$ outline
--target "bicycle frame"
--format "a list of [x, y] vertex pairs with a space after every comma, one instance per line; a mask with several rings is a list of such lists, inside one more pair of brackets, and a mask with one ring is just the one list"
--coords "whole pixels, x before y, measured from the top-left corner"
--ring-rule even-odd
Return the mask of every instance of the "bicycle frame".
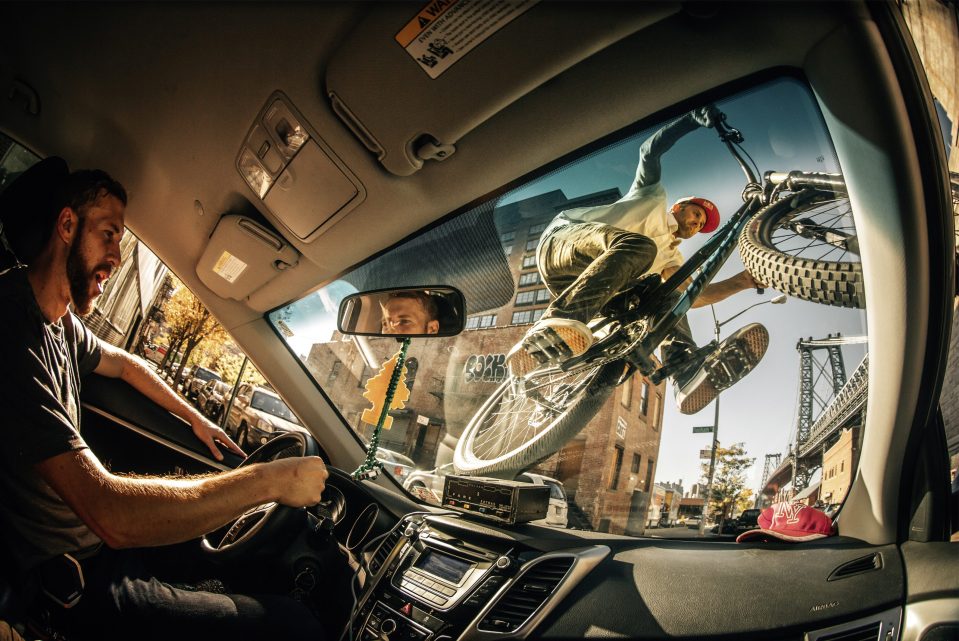
[[[845, 189], [841, 178], [829, 174], [798, 172], [767, 172], [762, 183], [745, 158], [746, 154], [739, 145], [743, 140], [741, 132], [725, 124], [725, 114], [722, 115], [714, 125], [720, 138], [745, 175], [746, 185], [743, 191], [743, 204], [723, 226], [688, 260], [669, 278], [645, 294], [639, 305], [629, 312], [609, 317], [603, 324], [618, 320], [621, 328], [642, 318], [656, 318], [652, 325], [641, 339], [631, 341], [612, 358], [606, 357], [606, 363], [622, 357], [644, 375], [649, 376], [656, 372], [657, 381], [671, 374], [655, 363], [651, 357], [653, 352], [691, 308], [708, 284], [712, 281], [733, 251], [740, 235], [752, 217], [765, 207], [790, 206], [787, 201], [777, 201], [776, 197], [781, 190], [796, 191], [805, 187], [834, 191]], [[566, 371], [605, 357], [608, 348], [623, 340], [622, 331], [617, 331], [598, 341], [580, 356], [569, 359], [560, 366]], [[689, 283], [669, 309], [658, 309], [689, 278]]]

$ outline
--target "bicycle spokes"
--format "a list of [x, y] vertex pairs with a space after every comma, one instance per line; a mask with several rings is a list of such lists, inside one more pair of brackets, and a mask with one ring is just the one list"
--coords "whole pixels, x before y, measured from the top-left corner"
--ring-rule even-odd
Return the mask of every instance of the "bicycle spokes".
[[859, 248], [851, 210], [848, 199], [843, 196], [818, 203], [803, 211], [803, 218], [784, 218], [777, 229], [771, 233], [771, 243], [780, 251], [791, 256], [815, 260], [844, 261], [858, 261]]

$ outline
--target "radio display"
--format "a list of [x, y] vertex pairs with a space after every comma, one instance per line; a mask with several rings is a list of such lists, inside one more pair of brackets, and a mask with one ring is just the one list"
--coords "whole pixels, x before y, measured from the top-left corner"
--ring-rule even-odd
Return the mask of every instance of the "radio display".
[[426, 550], [419, 557], [415, 563], [414, 567], [438, 577], [456, 584], [459, 583], [473, 564], [469, 562], [453, 557], [438, 553], [432, 550]]

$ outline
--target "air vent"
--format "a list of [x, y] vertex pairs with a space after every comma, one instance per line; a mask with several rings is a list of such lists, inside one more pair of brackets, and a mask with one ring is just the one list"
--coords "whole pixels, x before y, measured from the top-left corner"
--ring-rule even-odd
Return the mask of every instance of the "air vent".
[[554, 593], [572, 566], [574, 557], [552, 557], [534, 565], [520, 576], [483, 619], [478, 626], [480, 630], [505, 633], [514, 631], [521, 627], [546, 601]]
[[369, 565], [370, 572], [374, 575], [378, 573], [403, 534], [398, 526], [388, 534], [386, 538], [381, 544], [374, 555]]
[[834, 570], [827, 579], [827, 581], [832, 581], [876, 570], [881, 569], [882, 565], [882, 558], [878, 553], [874, 553], [867, 556], [856, 559], [843, 564]]
[[818, 637], [816, 641], [878, 641], [882, 628], [882, 623], [876, 622], [853, 628], [836, 632]]

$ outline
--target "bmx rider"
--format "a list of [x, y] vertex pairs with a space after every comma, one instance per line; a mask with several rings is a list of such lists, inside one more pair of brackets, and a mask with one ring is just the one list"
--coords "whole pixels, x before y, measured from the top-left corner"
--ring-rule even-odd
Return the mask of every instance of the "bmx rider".
[[[677, 246], [697, 233], [710, 233], [718, 227], [721, 218], [715, 204], [702, 197], [684, 197], [667, 209], [667, 196], [661, 181], [660, 157], [685, 135], [701, 127], [712, 127], [722, 114], [712, 105], [693, 110], [658, 130], [641, 145], [636, 176], [628, 193], [612, 204], [570, 209], [559, 213], [544, 231], [537, 249], [537, 266], [548, 288], [556, 297], [541, 317], [506, 357], [513, 376], [523, 377], [544, 366], [554, 364], [585, 352], [594, 339], [587, 324], [613, 296], [635, 285], [641, 277], [656, 273], [666, 280], [685, 262]], [[683, 317], [660, 348], [664, 367], [678, 366], [672, 377], [679, 411], [688, 415], [703, 409], [722, 390], [740, 379], [727, 380], [720, 388], [709, 374], [735, 348], [738, 355], [749, 361], [746, 368], [735, 368], [740, 378], [757, 365], [768, 345], [768, 331], [756, 322], [739, 329], [708, 354], [697, 350], [687, 319]], [[745, 270], [731, 278], [707, 285], [692, 306], [699, 307], [719, 302], [740, 291], [761, 287]]]

